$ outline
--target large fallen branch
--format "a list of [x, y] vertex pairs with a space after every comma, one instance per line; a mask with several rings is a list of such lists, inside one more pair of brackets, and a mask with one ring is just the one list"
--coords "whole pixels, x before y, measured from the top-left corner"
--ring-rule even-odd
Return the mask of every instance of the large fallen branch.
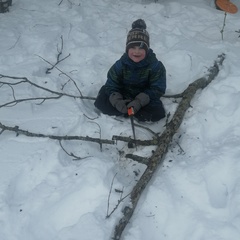
[[117, 141], [121, 141], [131, 143], [135, 142], [136, 144], [140, 146], [158, 145], [160, 139], [155, 137], [151, 140], [141, 140], [137, 139], [135, 140], [130, 137], [125, 137], [121, 136], [113, 135], [112, 140], [105, 139], [99, 138], [95, 138], [87, 136], [81, 136], [63, 135], [65, 136], [57, 135], [51, 135], [47, 134], [30, 132], [30, 131], [19, 128], [19, 126], [8, 126], [0, 122], [0, 130], [1, 128], [0, 134], [1, 134], [5, 131], [15, 132], [17, 136], [19, 135], [23, 135], [28, 137], [41, 138], [47, 138], [60, 141], [63, 140], [79, 140], [84, 141], [97, 143], [101, 145], [103, 144], [107, 144], [114, 145], [116, 140]]
[[171, 121], [167, 125], [165, 130], [160, 137], [159, 145], [153, 155], [149, 158], [149, 162], [145, 171], [133, 189], [130, 196], [131, 206], [126, 206], [123, 210], [123, 216], [115, 228], [114, 234], [112, 239], [119, 240], [125, 228], [133, 214], [136, 207], [139, 199], [142, 193], [153, 176], [158, 167], [164, 160], [164, 156], [166, 153], [169, 145], [174, 135], [177, 131], [181, 124], [186, 111], [190, 107], [190, 103], [195, 94], [197, 90], [205, 88], [217, 75], [219, 71], [219, 67], [223, 62], [225, 58], [225, 54], [221, 54], [215, 61], [214, 65], [210, 68], [207, 76], [198, 79], [189, 85], [182, 95], [182, 99]]
[[15, 132], [17, 136], [20, 135], [24, 135], [28, 137], [45, 138], [47, 138], [55, 140], [60, 140], [58, 141], [65, 140], [80, 140], [84, 141], [93, 142], [100, 144], [114, 144], [116, 143], [112, 140], [103, 139], [90, 137], [88, 136], [69, 136], [65, 135], [65, 136], [54, 135], [50, 135], [46, 134], [29, 132], [29, 131], [21, 129], [17, 126], [12, 127], [8, 126], [5, 125], [0, 122], [0, 129], [2, 129], [0, 133], [0, 134], [4, 132], [4, 131], [8, 131]]

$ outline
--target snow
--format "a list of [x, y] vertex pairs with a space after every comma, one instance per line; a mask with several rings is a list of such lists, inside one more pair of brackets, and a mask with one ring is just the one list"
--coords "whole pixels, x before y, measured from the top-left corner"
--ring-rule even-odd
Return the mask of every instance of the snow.
[[[186, 114], [183, 122], [170, 146], [163, 165], [158, 170], [144, 192], [130, 221], [123, 234], [124, 240], [157, 240], [161, 239], [196, 240], [240, 240], [240, 124], [240, 86], [239, 82], [240, 70], [240, 54], [239, 21], [240, 13], [227, 15], [223, 35], [223, 40], [220, 32], [223, 27], [224, 13], [215, 9], [213, 1], [203, 0], [160, 0], [155, 3], [153, 0], [96, 0], [86, 1], [82, 0], [60, 1], [14, 0], [9, 12], [0, 15], [0, 74], [18, 77], [27, 77], [30, 81], [54, 91], [63, 92], [73, 95], [79, 95], [79, 91], [68, 77], [55, 69], [49, 74], [45, 73], [47, 68], [51, 67], [44, 59], [54, 64], [63, 38], [63, 49], [61, 58], [71, 55], [56, 66], [76, 82], [83, 96], [96, 97], [99, 89], [105, 83], [107, 70], [124, 52], [126, 36], [133, 21], [139, 18], [145, 19], [150, 35], [151, 47], [167, 68], [167, 95], [180, 93], [192, 82], [205, 74], [218, 55], [224, 52], [227, 56], [217, 78], [203, 90], [197, 92]], [[5, 240], [75, 240], [111, 239], [114, 228], [122, 215], [121, 210], [130, 203], [128, 198], [121, 202], [109, 218], [105, 218], [116, 206], [120, 198], [128, 194], [145, 169], [145, 165], [120, 156], [119, 151], [127, 150], [125, 143], [120, 142], [116, 145], [103, 144], [102, 152], [98, 144], [81, 141], [61, 141], [62, 145], [66, 151], [82, 158], [81, 160], [75, 160], [65, 152], [57, 141], [46, 138], [34, 138], [3, 131], [0, 136], [0, 239]], [[95, 110], [92, 100], [81, 100], [63, 96], [57, 100], [39, 101], [26, 101], [13, 106], [0, 108], [0, 122], [11, 127], [17, 126], [31, 132], [63, 136], [89, 136], [111, 140], [113, 135], [132, 136], [130, 120], [106, 116]], [[0, 85], [0, 105], [13, 100], [13, 89], [15, 99], [47, 96], [51, 94], [27, 84], [21, 84], [14, 86]], [[173, 114], [177, 105], [175, 99], [163, 98], [166, 111]], [[159, 133], [163, 131], [166, 118], [157, 123], [144, 125]], [[136, 128], [136, 136], [140, 139], [148, 139], [153, 136], [143, 128]], [[153, 147], [131, 150], [140, 156], [148, 156]], [[1, 77], [0, 81], [17, 81]], [[240, 2], [235, 0], [234, 2], [240, 9]]]

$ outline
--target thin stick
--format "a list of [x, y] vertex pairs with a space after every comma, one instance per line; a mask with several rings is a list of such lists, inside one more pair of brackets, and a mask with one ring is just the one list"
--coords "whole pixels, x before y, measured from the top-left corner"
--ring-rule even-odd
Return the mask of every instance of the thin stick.
[[106, 218], [110, 217], [109, 216], [109, 211], [110, 199], [113, 185], [115, 177], [116, 177], [117, 173], [116, 173], [113, 178], [111, 184], [108, 197], [107, 212]]
[[38, 55], [35, 56], [37, 56], [42, 59], [42, 60], [46, 62], [57, 69], [57, 70], [70, 79], [73, 83], [77, 89], [81, 97], [83, 97], [83, 96], [79, 88], [76, 83], [71, 77], [56, 66], [55, 66], [51, 63], [45, 59]]
[[223, 36], [224, 30], [226, 23], [227, 12], [225, 12], [224, 17], [223, 26], [221, 32], [220, 30], [221, 33], [222, 39], [223, 41]]

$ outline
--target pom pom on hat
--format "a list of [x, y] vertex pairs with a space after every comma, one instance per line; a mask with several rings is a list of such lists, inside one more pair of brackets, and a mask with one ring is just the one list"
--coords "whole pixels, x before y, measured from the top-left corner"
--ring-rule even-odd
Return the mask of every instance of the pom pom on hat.
[[135, 28], [144, 29], [146, 30], [147, 27], [145, 21], [141, 19], [139, 19], [137, 20], [132, 23], [132, 29], [137, 29]]
[[126, 44], [126, 52], [128, 52], [129, 48], [136, 46], [138, 46], [141, 48], [145, 49], [146, 53], [148, 50], [150, 45], [149, 40], [149, 35], [146, 29], [147, 27], [145, 21], [142, 19], [138, 19], [132, 23], [132, 29], [128, 32]]

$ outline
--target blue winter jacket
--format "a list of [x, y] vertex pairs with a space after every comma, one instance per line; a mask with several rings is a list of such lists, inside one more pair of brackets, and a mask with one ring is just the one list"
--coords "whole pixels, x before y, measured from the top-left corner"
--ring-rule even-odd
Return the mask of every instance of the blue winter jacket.
[[149, 95], [151, 102], [159, 102], [160, 97], [165, 93], [166, 87], [166, 70], [162, 62], [157, 59], [155, 53], [153, 53], [152, 49], [149, 49], [146, 57], [140, 62], [136, 63], [131, 60], [126, 53], [112, 66], [108, 72], [107, 76], [107, 80], [105, 86], [106, 92], [110, 97], [110, 94], [114, 92], [118, 92], [122, 94], [125, 99], [134, 99], [139, 93], [143, 92]]

